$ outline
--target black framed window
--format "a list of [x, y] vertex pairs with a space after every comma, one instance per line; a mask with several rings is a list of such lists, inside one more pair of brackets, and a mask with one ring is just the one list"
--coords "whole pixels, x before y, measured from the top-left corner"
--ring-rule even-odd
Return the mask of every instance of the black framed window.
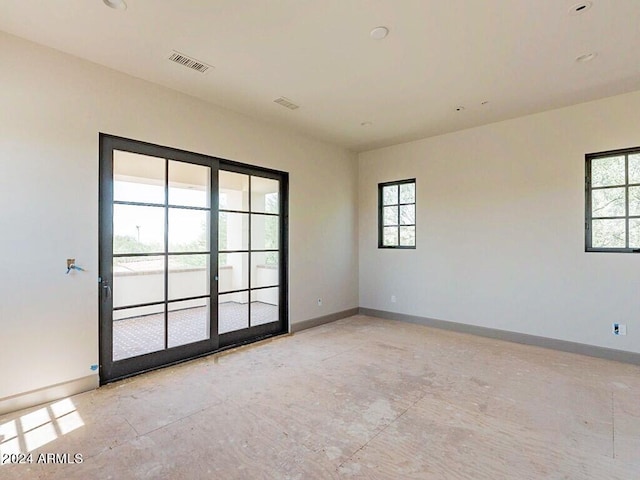
[[606, 252], [640, 252], [640, 147], [589, 154], [585, 156], [586, 163], [585, 190], [586, 203], [585, 242], [585, 251]]
[[411, 179], [382, 183], [378, 184], [378, 248], [416, 249], [416, 182], [415, 178]]

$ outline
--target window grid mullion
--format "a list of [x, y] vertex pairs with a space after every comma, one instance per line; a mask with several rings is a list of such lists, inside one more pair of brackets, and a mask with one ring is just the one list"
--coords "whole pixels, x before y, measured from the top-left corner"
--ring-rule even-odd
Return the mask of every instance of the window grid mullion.
[[165, 178], [164, 193], [165, 193], [164, 208], [164, 286], [164, 349], [168, 349], [168, 319], [169, 315], [168, 311], [169, 289], [169, 253], [168, 255], [169, 247], [169, 160], [165, 158]]
[[625, 156], [625, 247], [630, 249], [629, 240], [629, 176], [628, 153]]

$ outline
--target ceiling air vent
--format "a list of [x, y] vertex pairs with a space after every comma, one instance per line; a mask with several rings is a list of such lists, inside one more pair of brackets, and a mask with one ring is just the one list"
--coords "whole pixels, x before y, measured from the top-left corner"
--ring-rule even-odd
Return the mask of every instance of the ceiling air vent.
[[203, 62], [189, 57], [185, 55], [175, 51], [174, 50], [169, 59], [169, 60], [201, 73], [205, 73], [212, 67]]
[[280, 97], [276, 99], [275, 98], [274, 102], [289, 109], [294, 110], [299, 108], [299, 105], [297, 105], [290, 100], [285, 97]]

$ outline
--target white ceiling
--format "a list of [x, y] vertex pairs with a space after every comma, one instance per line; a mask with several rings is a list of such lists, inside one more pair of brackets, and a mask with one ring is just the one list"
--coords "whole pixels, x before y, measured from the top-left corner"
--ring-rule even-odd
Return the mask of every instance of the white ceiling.
[[[264, 121], [292, 128], [357, 152], [640, 89], [640, 0], [592, 0], [593, 7], [576, 16], [568, 13], [575, 0], [127, 0], [128, 9], [123, 11], [107, 8], [101, 0], [0, 0], [0, 29], [7, 32], [171, 88]], [[173, 49], [216, 67], [203, 75], [167, 60]], [[380, 42], [370, 38], [369, 31], [380, 24], [389, 27], [389, 36]], [[297, 110], [288, 110], [272, 101], [282, 95], [302, 106]], [[594, 61], [576, 63], [575, 58], [590, 51], [598, 54]], [[459, 104], [466, 107], [461, 113], [454, 110]]]

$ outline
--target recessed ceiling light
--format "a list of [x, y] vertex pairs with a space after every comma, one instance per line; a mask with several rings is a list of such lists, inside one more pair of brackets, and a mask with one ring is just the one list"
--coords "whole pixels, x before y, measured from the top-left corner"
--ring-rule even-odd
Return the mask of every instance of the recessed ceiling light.
[[383, 39], [388, 35], [389, 31], [388, 28], [383, 26], [379, 26], [371, 30], [370, 35], [372, 39], [379, 40]]
[[585, 12], [593, 6], [591, 5], [593, 5], [591, 1], [584, 1], [573, 5], [569, 8], [568, 13], [571, 15], [577, 15], [581, 14]]
[[368, 121], [365, 121], [361, 123], [361, 126], [366, 127], [368, 127], [372, 125], [372, 122]]
[[458, 112], [460, 112], [466, 109], [465, 108], [464, 106], [458, 106], [454, 109]]
[[103, 3], [107, 6], [114, 9], [121, 10], [125, 10], [127, 9], [127, 5], [124, 0], [103, 0]]
[[576, 62], [583, 63], [589, 62], [590, 61], [594, 59], [597, 55], [597, 53], [593, 52], [585, 54], [576, 57]]

